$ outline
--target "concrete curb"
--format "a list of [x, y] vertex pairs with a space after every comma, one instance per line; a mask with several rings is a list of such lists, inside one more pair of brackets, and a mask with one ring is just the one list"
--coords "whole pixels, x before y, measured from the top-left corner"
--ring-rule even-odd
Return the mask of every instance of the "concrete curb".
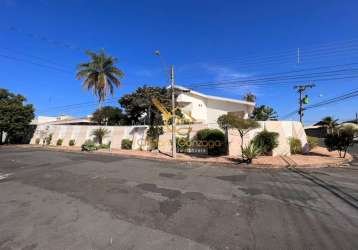
[[287, 163], [284, 165], [262, 164], [250, 164], [235, 162], [217, 162], [193, 159], [184, 159], [176, 158], [178, 159], [164, 158], [156, 157], [155, 155], [151, 156], [144, 156], [129, 154], [124, 153], [126, 152], [115, 152], [117, 153], [101, 151], [85, 152], [78, 150], [71, 150], [64, 147], [48, 146], [44, 147], [40, 145], [1, 145], [0, 148], [12, 148], [10, 147], [19, 148], [35, 148], [47, 150], [51, 151], [62, 152], [77, 153], [86, 155], [91, 154], [115, 156], [119, 156], [131, 158], [149, 160], [165, 162], [182, 162], [193, 163], [213, 165], [219, 165], [227, 167], [236, 168], [243, 167], [248, 168], [263, 169], [261, 168], [280, 169], [289, 167], [304, 168], [315, 168], [334, 167], [338, 167], [350, 169], [350, 167], [344, 167], [340, 165], [350, 163], [351, 160], [343, 159], [338, 162], [332, 163], [318, 164], [304, 164], [298, 165], [292, 158], [285, 156], [281, 156], [282, 160]]

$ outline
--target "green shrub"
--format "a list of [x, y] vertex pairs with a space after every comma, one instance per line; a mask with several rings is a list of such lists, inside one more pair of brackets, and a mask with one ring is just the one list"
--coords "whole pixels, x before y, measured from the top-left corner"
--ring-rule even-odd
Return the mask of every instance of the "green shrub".
[[69, 146], [74, 146], [75, 144], [75, 140], [73, 139], [72, 138], [69, 142]]
[[106, 144], [100, 144], [98, 147], [98, 149], [109, 149], [111, 144], [111, 141], [110, 141]]
[[38, 138], [35, 140], [35, 144], [40, 144], [40, 138]]
[[247, 162], [248, 163], [252, 163], [252, 160], [261, 154], [261, 150], [259, 146], [257, 145], [252, 141], [245, 147], [243, 147], [242, 156], [243, 154], [243, 161]]
[[45, 138], [46, 145], [50, 145], [52, 140], [52, 134], [49, 134], [49, 136]]
[[202, 145], [203, 147], [207, 147], [208, 154], [211, 155], [219, 155], [224, 154], [226, 149], [225, 140], [225, 136], [223, 132], [221, 130], [217, 129], [202, 129], [197, 132], [196, 136], [196, 140], [198, 140], [197, 145]]
[[319, 138], [315, 137], [307, 136], [307, 140], [308, 144], [310, 150], [318, 146], [319, 144]]
[[61, 146], [63, 142], [63, 139], [58, 139], [56, 143], [57, 146]]
[[147, 136], [151, 149], [158, 149], [158, 146], [159, 136], [163, 134], [164, 132], [162, 127], [160, 126], [151, 125], [147, 131]]
[[263, 130], [254, 137], [253, 142], [253, 143], [261, 149], [261, 153], [265, 155], [271, 155], [273, 150], [273, 149], [277, 147], [279, 143], [278, 142], [278, 138], [279, 134], [275, 132], [270, 132], [266, 130]]
[[95, 144], [92, 140], [87, 140], [84, 142], [85, 143], [81, 145], [81, 150], [84, 151], [93, 151], [97, 150], [97, 148]]
[[326, 146], [327, 147], [329, 151], [338, 150], [340, 157], [341, 157], [345, 158], [348, 148], [354, 145], [355, 143], [354, 137], [358, 134], [358, 129], [352, 126], [345, 126], [341, 128], [340, 128], [335, 132], [331, 134], [328, 134], [324, 141]]
[[128, 139], [122, 139], [121, 144], [121, 148], [124, 149], [128, 150], [132, 149], [132, 140]]
[[289, 141], [291, 154], [298, 154], [302, 153], [302, 145], [301, 141], [297, 138], [292, 137], [288, 139], [290, 140]]

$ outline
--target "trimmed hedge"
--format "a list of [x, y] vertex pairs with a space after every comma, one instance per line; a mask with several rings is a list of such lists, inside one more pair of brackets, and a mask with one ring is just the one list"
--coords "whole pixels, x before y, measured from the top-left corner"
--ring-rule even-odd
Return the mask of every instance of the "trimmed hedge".
[[61, 146], [63, 142], [63, 139], [58, 139], [56, 143], [57, 146]]
[[95, 144], [92, 140], [86, 140], [81, 146], [82, 151], [93, 151], [97, 150], [97, 148]]
[[72, 138], [69, 142], [69, 146], [74, 146], [75, 144], [75, 140], [73, 139]]
[[208, 154], [211, 155], [220, 155], [225, 154], [226, 149], [225, 140], [225, 135], [221, 130], [217, 129], [202, 129], [197, 132], [196, 136], [196, 140], [201, 141], [197, 143], [200, 144], [207, 148]]
[[124, 149], [128, 150], [132, 149], [132, 140], [128, 139], [122, 139], [121, 144], [121, 148]]

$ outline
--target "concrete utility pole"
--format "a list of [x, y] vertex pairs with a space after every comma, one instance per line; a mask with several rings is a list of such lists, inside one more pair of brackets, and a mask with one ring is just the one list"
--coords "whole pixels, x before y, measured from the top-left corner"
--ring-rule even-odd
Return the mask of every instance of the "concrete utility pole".
[[303, 107], [304, 104], [307, 104], [306, 101], [308, 98], [308, 96], [307, 95], [303, 97], [304, 92], [306, 89], [315, 87], [315, 85], [313, 84], [307, 84], [305, 85], [297, 85], [293, 88], [297, 89], [297, 91], [299, 94], [299, 111], [298, 113], [300, 117], [300, 121], [303, 125], [304, 108]]
[[175, 106], [175, 84], [174, 71], [174, 67], [175, 66], [171, 65], [170, 76], [171, 85], [172, 107], [172, 157], [175, 158], [176, 158], [176, 137], [175, 133], [176, 129], [176, 125]]
[[356, 112], [356, 124], [358, 124], [358, 112]]

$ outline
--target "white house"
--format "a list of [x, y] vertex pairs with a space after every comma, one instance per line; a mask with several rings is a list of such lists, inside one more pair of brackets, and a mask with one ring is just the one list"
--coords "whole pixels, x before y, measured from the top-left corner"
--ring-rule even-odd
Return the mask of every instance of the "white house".
[[252, 112], [255, 106], [255, 103], [241, 100], [221, 97], [208, 95], [191, 90], [177, 85], [175, 88], [178, 93], [177, 102], [183, 113], [191, 116], [198, 123], [209, 124], [216, 125], [218, 117], [229, 112], [233, 113], [237, 113], [240, 117], [244, 118], [248, 118]]

